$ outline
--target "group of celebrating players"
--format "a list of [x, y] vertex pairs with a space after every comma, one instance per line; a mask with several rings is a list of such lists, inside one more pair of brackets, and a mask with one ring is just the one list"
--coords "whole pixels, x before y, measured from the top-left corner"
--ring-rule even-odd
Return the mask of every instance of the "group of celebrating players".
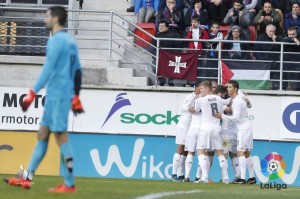
[[[195, 183], [207, 183], [211, 182], [208, 175], [211, 167], [214, 154], [218, 156], [222, 177], [221, 182], [225, 184], [233, 183], [234, 184], [256, 184], [250, 151], [253, 147], [253, 135], [252, 126], [248, 118], [248, 108], [251, 108], [251, 104], [245, 94], [239, 90], [239, 82], [232, 80], [225, 86], [221, 85], [217, 86], [216, 82], [207, 81], [199, 82], [195, 85], [195, 91], [187, 96], [182, 106], [182, 113], [177, 126], [176, 144], [178, 145], [177, 150], [173, 157], [173, 163], [172, 180], [177, 181], [190, 182], [190, 174], [195, 153], [197, 152], [198, 158], [198, 164]], [[228, 174], [228, 163], [227, 158], [229, 154], [235, 174], [235, 178], [230, 182]], [[246, 171], [248, 167], [249, 177], [246, 182]]]

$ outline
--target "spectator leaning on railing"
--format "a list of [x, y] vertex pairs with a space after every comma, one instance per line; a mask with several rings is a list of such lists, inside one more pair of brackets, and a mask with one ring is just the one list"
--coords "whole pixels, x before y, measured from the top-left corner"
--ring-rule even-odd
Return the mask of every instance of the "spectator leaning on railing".
[[[296, 62], [300, 62], [300, 43], [299, 38], [297, 38], [298, 33], [298, 29], [294, 27], [289, 27], [287, 30], [287, 37], [283, 38], [283, 42], [291, 43], [295, 43], [297, 45], [285, 45], [284, 48], [283, 60], [285, 61]], [[300, 67], [299, 63], [284, 63], [283, 70], [288, 71], [300, 72]], [[300, 73], [293, 73], [285, 72], [287, 73], [283, 73], [283, 79], [286, 80], [293, 80], [300, 81]], [[289, 85], [290, 89], [299, 91], [300, 89], [300, 82], [290, 82]], [[297, 54], [292, 54], [294, 53], [299, 53]]]
[[298, 32], [300, 31], [300, 3], [293, 3], [291, 6], [291, 11], [285, 14], [284, 24], [284, 28], [286, 32], [287, 31], [289, 27], [296, 27]]
[[[179, 36], [178, 34], [174, 32], [169, 30], [169, 25], [167, 21], [161, 20], [159, 23], [158, 33], [154, 35], [157, 38], [179, 38]], [[180, 46], [180, 42], [178, 42], [170, 40], [164, 40], [159, 43], [160, 48], [179, 48]], [[166, 82], [166, 79], [163, 77], [158, 77], [159, 83], [160, 86], [164, 86]], [[156, 48], [152, 47], [150, 47], [149, 52], [156, 56]], [[168, 79], [168, 85], [170, 86], [174, 86], [173, 80], [172, 79]], [[152, 41], [152, 45], [156, 47], [157, 45], [157, 41], [153, 39]], [[156, 59], [154, 56], [152, 61], [153, 65], [156, 65]], [[156, 69], [157, 68], [153, 67], [152, 68], [155, 74], [156, 73]], [[170, 49], [167, 50], [170, 51]]]
[[199, 19], [199, 23], [202, 25], [209, 25], [209, 20], [207, 10], [203, 8], [203, 5], [201, 0], [195, 0], [193, 3], [192, 7], [188, 9], [188, 10], [184, 18], [184, 22], [185, 28], [189, 27], [191, 23], [191, 19], [195, 17]]
[[156, 15], [157, 15], [158, 8], [160, 1], [161, 0], [136, 0], [135, 3], [135, 12], [137, 16], [137, 22], [140, 23], [148, 23], [150, 19]]
[[276, 28], [276, 34], [278, 35], [282, 35], [282, 30], [280, 26], [281, 17], [279, 13], [274, 9], [272, 8], [272, 4], [269, 2], [265, 2], [264, 5], [263, 9], [259, 11], [254, 20], [254, 25], [258, 26], [258, 34], [264, 34], [267, 26], [270, 24], [273, 24]]
[[169, 24], [169, 30], [174, 32], [179, 33], [181, 32], [182, 24], [183, 22], [182, 11], [176, 7], [176, 0], [166, 0], [166, 7], [158, 12], [157, 19], [157, 25], [160, 21], [164, 20], [168, 22]]
[[211, 21], [216, 21], [220, 23], [223, 23], [223, 21], [226, 15], [228, 10], [231, 6], [231, 0], [206, 0], [206, 4], [207, 4], [208, 11], [210, 18]]
[[[271, 68], [271, 70], [279, 70], [279, 64], [274, 62], [279, 60], [280, 45], [276, 44], [275, 43], [281, 40], [280, 38], [276, 36], [276, 27], [272, 24], [270, 24], [266, 26], [265, 33], [260, 35], [259, 34], [256, 40], [257, 41], [262, 41], [271, 42], [275, 44], [255, 44], [255, 46], [254, 50], [260, 52], [255, 52], [256, 61], [257, 60], [273, 61]], [[279, 80], [279, 72], [271, 72], [271, 79]], [[272, 89], [274, 90], [278, 90], [279, 88], [279, 82], [272, 82]], [[283, 87], [287, 87], [287, 85], [283, 85]], [[278, 53], [273, 53], [276, 52]]]
[[233, 7], [230, 9], [229, 9], [227, 14], [225, 18], [224, 19], [224, 24], [229, 24], [231, 28], [236, 25], [240, 27], [242, 31], [245, 35], [248, 40], [249, 40], [250, 36], [249, 23], [250, 25], [250, 13], [246, 8], [243, 3], [242, 0], [234, 0], [233, 3]]
[[234, 41], [234, 43], [224, 43], [224, 45], [223, 49], [226, 50], [230, 50], [228, 51], [223, 51], [223, 56], [222, 57], [226, 59], [249, 59], [249, 52], [245, 52], [245, 51], [249, 51], [249, 44], [247, 43], [240, 43], [237, 41], [248, 41], [248, 40], [244, 34], [239, 26], [235, 25], [234, 25], [229, 32], [226, 38], [226, 40], [230, 41]]

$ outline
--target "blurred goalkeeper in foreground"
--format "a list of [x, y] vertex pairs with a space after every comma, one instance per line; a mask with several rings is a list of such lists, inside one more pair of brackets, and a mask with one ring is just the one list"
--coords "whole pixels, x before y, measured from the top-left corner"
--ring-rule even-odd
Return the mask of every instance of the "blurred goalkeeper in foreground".
[[81, 85], [81, 68], [78, 53], [78, 49], [74, 39], [67, 33], [62, 30], [67, 19], [67, 12], [63, 7], [55, 6], [48, 9], [45, 20], [46, 26], [51, 32], [52, 36], [47, 42], [46, 60], [43, 66], [42, 71], [35, 85], [24, 98], [21, 106], [24, 112], [28, 109], [35, 97], [36, 93], [40, 91], [45, 85], [46, 89], [46, 102], [44, 106], [44, 112], [40, 128], [38, 134], [38, 141], [27, 169], [20, 168], [19, 174], [17, 178], [4, 179], [9, 184], [15, 186], [20, 186], [23, 188], [30, 188], [32, 183], [33, 175], [43, 158], [47, 150], [49, 136], [50, 132], [55, 133], [55, 137], [60, 149], [61, 161], [63, 161], [64, 184], [55, 187], [48, 190], [49, 192], [60, 193], [70, 193], [76, 191], [74, 182], [73, 171], [73, 156], [67, 132], [68, 122], [68, 115], [71, 107], [75, 115], [84, 111], [79, 98], [79, 93]]

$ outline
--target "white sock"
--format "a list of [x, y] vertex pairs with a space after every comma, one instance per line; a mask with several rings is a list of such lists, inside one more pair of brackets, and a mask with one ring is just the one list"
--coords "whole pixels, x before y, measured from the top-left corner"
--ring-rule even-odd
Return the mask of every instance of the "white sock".
[[173, 157], [173, 166], [172, 173], [173, 175], [177, 175], [177, 171], [179, 166], [180, 160], [180, 154], [176, 153], [175, 153]]
[[185, 164], [185, 178], [189, 178], [190, 176], [190, 174], [193, 162], [193, 155], [191, 155], [189, 154], [186, 159]]
[[249, 174], [249, 178], [253, 178], [254, 177], [254, 173], [253, 166], [252, 157], [251, 156], [247, 158], [246, 157], [246, 161]]
[[205, 154], [201, 154], [198, 156], [198, 160], [202, 171], [202, 174], [201, 179], [204, 180], [208, 180], [208, 169], [210, 164], [209, 163], [208, 156], [203, 155]]
[[247, 165], [245, 156], [241, 156], [237, 159], [239, 159], [239, 164], [241, 175], [241, 179], [245, 180], [246, 178], [246, 167]]
[[235, 173], [235, 177], [238, 177], [239, 178], [241, 174], [239, 166], [239, 161], [237, 157], [233, 157], [231, 161], [232, 161], [232, 165]]
[[196, 178], [199, 178], [200, 180], [202, 173], [201, 167], [198, 160], [198, 165], [197, 169]]
[[181, 155], [180, 161], [179, 165], [178, 176], [184, 176], [185, 172], [185, 164], [187, 156], [185, 156]]
[[228, 163], [224, 156], [225, 155], [222, 155], [218, 157], [220, 166], [222, 171], [222, 180], [229, 179], [228, 174]]

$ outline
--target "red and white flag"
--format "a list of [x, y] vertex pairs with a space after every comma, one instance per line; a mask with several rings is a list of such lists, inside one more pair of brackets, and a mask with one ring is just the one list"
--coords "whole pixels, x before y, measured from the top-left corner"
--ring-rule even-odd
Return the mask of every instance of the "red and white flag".
[[199, 54], [197, 51], [193, 52], [183, 53], [178, 53], [170, 52], [165, 50], [161, 50], [160, 49], [157, 75], [173, 79], [197, 80], [198, 53]]
[[234, 74], [230, 68], [222, 61], [221, 62], [222, 70], [221, 77], [222, 75], [221, 79], [222, 77], [222, 83], [223, 85], [229, 82], [234, 75]]

